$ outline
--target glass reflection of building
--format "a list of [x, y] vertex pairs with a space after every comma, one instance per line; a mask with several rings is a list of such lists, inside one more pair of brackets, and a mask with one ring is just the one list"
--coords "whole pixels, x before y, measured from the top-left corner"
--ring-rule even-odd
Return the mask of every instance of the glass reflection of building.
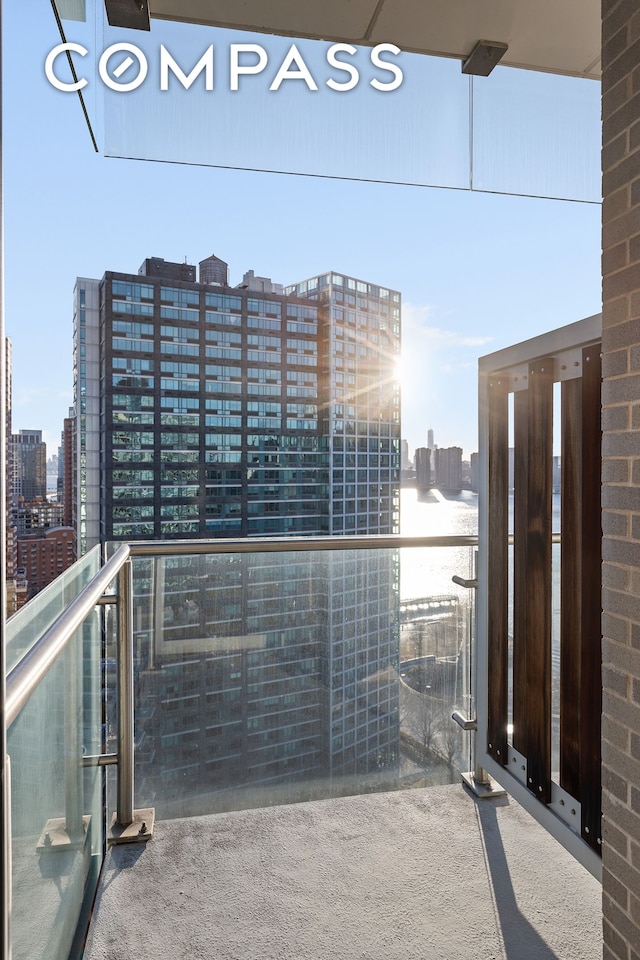
[[148, 592], [153, 620], [136, 623], [138, 674], [138, 762], [150, 796], [178, 797], [189, 784], [226, 786], [366, 774], [396, 767], [399, 731], [397, 674], [398, 636], [397, 558], [390, 550], [332, 553], [244, 554], [137, 562], [136, 595]]
[[[99, 484], [82, 487], [83, 546], [91, 546], [86, 532], [99, 530], [100, 541], [390, 533], [399, 531], [400, 406], [394, 373], [400, 345], [400, 294], [331, 272], [286, 289], [249, 271], [239, 287], [229, 287], [225, 261], [212, 257], [200, 263], [200, 284], [191, 265], [146, 259], [137, 275], [107, 272], [101, 281], [78, 280], [76, 298], [99, 308], [83, 311], [83, 340], [99, 343], [99, 388], [82, 366], [83, 397], [100, 394], [100, 431], [79, 431], [78, 476], [86, 476], [86, 465], [99, 460]], [[150, 800], [157, 793], [180, 795], [192, 783], [253, 783], [369, 772], [394, 766], [398, 753], [398, 559], [389, 552], [334, 553], [173, 558], [136, 563], [136, 591], [148, 595], [150, 615], [136, 619], [138, 681], [137, 754]]]

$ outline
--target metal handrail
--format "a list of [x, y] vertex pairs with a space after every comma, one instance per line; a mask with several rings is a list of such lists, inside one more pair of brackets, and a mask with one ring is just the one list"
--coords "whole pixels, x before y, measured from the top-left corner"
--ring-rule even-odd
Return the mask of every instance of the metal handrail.
[[[342, 536], [338, 535], [319, 537], [287, 537], [183, 540], [167, 541], [136, 541], [129, 544], [131, 558], [242, 553], [252, 553], [321, 552], [353, 549], [360, 550], [419, 548], [471, 547], [478, 546], [478, 535], [421, 536], [387, 535]], [[561, 543], [561, 534], [555, 531], [552, 535], [552, 544]], [[508, 538], [508, 544], [513, 545], [514, 538], [512, 533]]]
[[8, 729], [15, 720], [40, 682], [63, 651], [75, 632], [80, 627], [118, 573], [129, 556], [130, 550], [128, 544], [123, 544], [105, 565], [25, 654], [8, 674], [6, 684], [6, 725]]
[[129, 544], [132, 557], [182, 556], [189, 555], [271, 552], [275, 553], [323, 551], [393, 549], [424, 547], [478, 546], [478, 535], [436, 536], [405, 536], [394, 534], [356, 536], [313, 536], [218, 539], [208, 539], [165, 541], [137, 541]]

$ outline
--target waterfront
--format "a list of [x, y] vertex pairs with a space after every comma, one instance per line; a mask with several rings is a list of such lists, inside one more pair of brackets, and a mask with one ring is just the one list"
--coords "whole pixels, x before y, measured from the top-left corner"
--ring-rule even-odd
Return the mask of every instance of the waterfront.
[[448, 535], [476, 535], [478, 528], [478, 495], [467, 490], [456, 493], [443, 493], [436, 489], [421, 493], [414, 487], [403, 487], [401, 491], [401, 533], [405, 535], [443, 536]]
[[[401, 493], [401, 533], [405, 535], [428, 536], [466, 536], [477, 535], [478, 526], [477, 495], [469, 491], [446, 495], [435, 489], [422, 493], [413, 488], [402, 488]], [[473, 547], [447, 547], [441, 548], [401, 551], [401, 599], [447, 595], [458, 592], [451, 579], [453, 574], [467, 578], [472, 575]]]
[[[409, 536], [472, 536], [478, 534], [478, 496], [470, 491], [444, 494], [435, 488], [421, 494], [414, 488], [401, 488], [401, 534]], [[419, 551], [403, 550], [401, 565], [401, 599], [417, 597], [450, 594], [457, 589], [451, 582], [452, 569], [458, 576], [469, 577], [473, 575], [473, 548], [459, 547]], [[558, 642], [559, 632], [560, 546], [553, 545], [553, 590], [552, 605], [554, 642]], [[554, 533], [560, 533], [560, 494], [553, 494], [552, 528]], [[513, 531], [513, 494], [509, 499], [510, 530]], [[510, 602], [509, 617], [510, 632], [512, 625], [512, 605]]]
[[[402, 487], [401, 492], [401, 534], [406, 535], [445, 536], [478, 535], [478, 495], [466, 489], [458, 493], [443, 493], [434, 488], [426, 492], [419, 492], [413, 487]], [[560, 493], [553, 493], [553, 533], [560, 531]], [[510, 530], [513, 524], [513, 494], [510, 495], [509, 502]]]

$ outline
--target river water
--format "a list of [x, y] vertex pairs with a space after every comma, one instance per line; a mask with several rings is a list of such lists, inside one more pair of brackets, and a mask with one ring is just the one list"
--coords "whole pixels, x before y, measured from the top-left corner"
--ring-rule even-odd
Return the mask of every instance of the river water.
[[[401, 534], [408, 536], [461, 536], [478, 535], [478, 496], [469, 490], [454, 494], [444, 494], [435, 489], [420, 494], [415, 488], [401, 488]], [[434, 594], [451, 593], [457, 591], [450, 580], [453, 574], [467, 578], [473, 575], [473, 560], [474, 548], [461, 547], [457, 548], [406, 549], [401, 552], [401, 598], [422, 597]], [[560, 557], [559, 544], [553, 547], [553, 566], [552, 571], [554, 636], [559, 632], [559, 605]], [[556, 493], [553, 497], [553, 511], [552, 528], [554, 532], [560, 532], [560, 496]], [[509, 500], [510, 531], [513, 525], [513, 495]], [[511, 608], [508, 616], [511, 624]]]
[[[414, 488], [402, 488], [401, 493], [401, 534], [409, 536], [464, 536], [477, 534], [478, 524], [477, 495], [468, 491], [445, 495], [435, 489], [421, 494]], [[454, 574], [466, 578], [472, 576], [474, 547], [448, 547], [444, 548], [405, 549], [401, 551], [401, 599], [442, 595], [450, 595], [459, 591], [453, 584], [451, 579]]]
[[[421, 494], [414, 488], [401, 488], [401, 531], [402, 535], [445, 536], [478, 535], [478, 496], [470, 491], [462, 491], [457, 494], [444, 494], [435, 489]], [[454, 574], [468, 579], [474, 575], [474, 548], [466, 547], [407, 549], [401, 551], [401, 564], [400, 591], [402, 600], [440, 595], [458, 594], [461, 598], [465, 592], [453, 584], [451, 578]], [[560, 546], [554, 544], [552, 562], [552, 656], [554, 678], [559, 675], [560, 607]], [[552, 527], [554, 532], [560, 532], [560, 495], [553, 496], [553, 514]], [[509, 599], [509, 632], [512, 633], [512, 597]], [[511, 530], [513, 517], [513, 496], [509, 504]]]
[[413, 488], [401, 488], [401, 534], [406, 535], [441, 536], [450, 535], [476, 535], [478, 530], [478, 496], [470, 491], [462, 491], [456, 494], [444, 494], [435, 489], [422, 493]]
[[[478, 535], [478, 495], [465, 490], [455, 494], [451, 493], [443, 494], [437, 488], [420, 494], [415, 488], [401, 488], [401, 534], [406, 535], [440, 536], [447, 535]], [[553, 532], [560, 532], [560, 494], [554, 494], [552, 507], [553, 511]], [[512, 531], [513, 513], [513, 494], [509, 499], [510, 528]]]

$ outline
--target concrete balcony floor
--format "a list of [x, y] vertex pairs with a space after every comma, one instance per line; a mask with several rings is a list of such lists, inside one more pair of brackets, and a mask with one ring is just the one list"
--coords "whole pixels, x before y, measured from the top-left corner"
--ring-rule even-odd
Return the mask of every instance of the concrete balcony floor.
[[461, 785], [455, 785], [312, 802], [159, 822], [153, 839], [146, 844], [113, 848], [107, 855], [84, 960], [309, 960], [362, 958], [373, 960], [601, 960], [601, 886], [510, 798], [476, 801]]

